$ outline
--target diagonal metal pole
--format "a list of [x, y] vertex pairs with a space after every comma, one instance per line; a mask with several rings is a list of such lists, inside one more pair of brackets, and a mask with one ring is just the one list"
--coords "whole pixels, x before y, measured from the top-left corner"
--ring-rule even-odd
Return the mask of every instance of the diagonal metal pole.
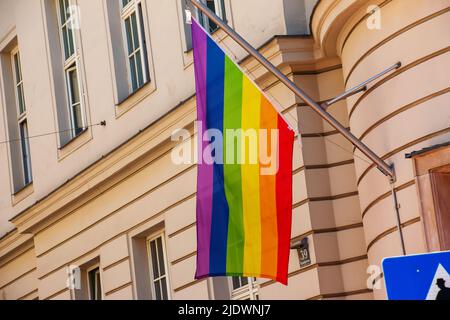
[[393, 202], [396, 215], [396, 221], [399, 237], [400, 242], [403, 255], [406, 255], [406, 249], [403, 231], [402, 226], [400, 211], [399, 212], [400, 207], [397, 196], [397, 193], [395, 189], [395, 183], [391, 181], [391, 194]]
[[385, 175], [390, 177], [391, 181], [395, 181], [395, 172], [388, 164], [363, 143], [359, 140], [348, 130], [301, 89], [295, 85], [292, 81], [281, 72], [252, 46], [205, 5], [202, 2], [194, 0], [189, 0], [191, 4], [199, 10], [218, 26], [266, 68], [277, 78], [291, 90], [294, 94], [300, 98], [349, 141], [366, 156], [375, 163], [380, 171]]

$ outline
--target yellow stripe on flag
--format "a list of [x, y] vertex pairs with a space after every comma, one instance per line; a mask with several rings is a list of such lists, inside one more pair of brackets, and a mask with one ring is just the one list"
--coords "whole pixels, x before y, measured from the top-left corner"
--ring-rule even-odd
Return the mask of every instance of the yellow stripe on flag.
[[242, 184], [243, 206], [243, 215], [245, 235], [244, 254], [244, 275], [250, 276], [260, 274], [261, 268], [261, 231], [260, 208], [260, 200], [259, 196], [260, 192], [259, 177], [260, 170], [259, 163], [259, 139], [260, 117], [261, 94], [252, 82], [244, 76], [243, 83], [242, 129], [243, 129], [242, 141], [243, 155], [245, 155], [242, 167]]

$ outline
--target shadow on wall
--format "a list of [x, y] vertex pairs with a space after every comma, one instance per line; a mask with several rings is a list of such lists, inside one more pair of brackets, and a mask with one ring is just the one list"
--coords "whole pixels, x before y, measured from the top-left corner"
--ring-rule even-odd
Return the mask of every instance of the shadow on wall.
[[320, 0], [283, 0], [284, 13], [285, 17], [286, 29], [286, 34], [291, 35], [310, 35], [310, 25], [311, 15], [315, 6]]

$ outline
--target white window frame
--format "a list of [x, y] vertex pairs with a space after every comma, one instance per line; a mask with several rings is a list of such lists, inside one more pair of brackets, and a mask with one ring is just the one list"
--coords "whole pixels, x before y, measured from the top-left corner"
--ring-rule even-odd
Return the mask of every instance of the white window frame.
[[[27, 117], [27, 111], [24, 90], [22, 70], [21, 64], [20, 53], [18, 46], [11, 50], [11, 59], [13, 75], [14, 91], [15, 100], [16, 104], [17, 115], [18, 129], [20, 141], [21, 159], [22, 169], [23, 185], [26, 186], [33, 181], [32, 175], [31, 158], [29, 142], [28, 126]], [[17, 63], [19, 71], [20, 80], [21, 81], [17, 82], [18, 76], [16, 69], [16, 56], [17, 58]], [[22, 101], [23, 105], [23, 111], [20, 110], [20, 105], [19, 94], [21, 94]], [[22, 131], [22, 127], [26, 128], [25, 129], [25, 137]], [[21, 92], [19, 92], [19, 87], [21, 87]]]
[[[141, 21], [141, 15], [139, 9], [139, 5], [141, 5], [142, 15], [142, 19], [144, 14], [144, 7], [141, 0], [130, 0], [124, 7], [122, 1], [123, 0], [118, 0], [119, 2], [121, 21], [122, 31], [123, 47], [126, 59], [127, 76], [128, 80], [129, 92], [132, 93], [143, 87], [146, 83], [150, 81], [148, 59], [146, 56], [147, 52], [145, 37], [145, 30], [143, 30], [144, 21]], [[128, 38], [125, 21], [133, 15], [135, 13], [137, 27], [139, 48], [135, 49], [132, 53], [128, 53]], [[143, 83], [139, 85], [138, 70], [137, 62], [135, 66], [137, 87], [133, 89], [132, 75], [131, 71], [130, 58], [139, 54], [140, 55], [142, 79], [143, 79]], [[131, 35], [130, 35], [132, 43], [134, 44], [134, 36], [131, 22], [130, 20]]]
[[[21, 67], [21, 63], [20, 54], [18, 46], [11, 50], [11, 52], [13, 75], [15, 94], [17, 113], [19, 119], [23, 116], [27, 117], [26, 116], [26, 107], [24, 95], [24, 89], [22, 73]], [[21, 85], [22, 89], [22, 97], [23, 107], [24, 109], [22, 113], [20, 109], [19, 98], [19, 94], [18, 89]], [[17, 56], [18, 60], [18, 65], [20, 76], [20, 80], [21, 81], [17, 82], [17, 77], [15, 57]]]
[[90, 273], [96, 269], [98, 269], [99, 280], [100, 284], [101, 296], [102, 301], [104, 299], [103, 286], [100, 268], [99, 264], [96, 264], [86, 269], [86, 275], [87, 287], [86, 285], [87, 291], [87, 296], [89, 300], [96, 300], [97, 292], [98, 288], [94, 288], [95, 292], [94, 291], [95, 299], [91, 299], [93, 298], [91, 294], [91, 288], [90, 277]]
[[[68, 18], [63, 24], [61, 20], [61, 15], [60, 2], [65, 0], [55, 0], [56, 4], [57, 15], [61, 49], [61, 55], [63, 63], [65, 81], [66, 83], [66, 102], [69, 110], [70, 128], [72, 139], [76, 137], [87, 128], [86, 119], [86, 114], [84, 102], [84, 90], [81, 82], [80, 61], [80, 57], [77, 42], [77, 34], [69, 24], [73, 23], [72, 18]], [[74, 106], [79, 103], [72, 104], [73, 99], [70, 82], [69, 74], [71, 70], [75, 70], [77, 77], [77, 84], [79, 95], [79, 100], [81, 116], [81, 127], [77, 128], [75, 124], [75, 117]], [[66, 27], [72, 33], [73, 47], [73, 51], [72, 55], [66, 58], [66, 56], [63, 33], [63, 28]], [[72, 0], [67, 0], [68, 5], [67, 9], [74, 5]], [[75, 132], [81, 128], [79, 133]]]
[[[165, 232], [160, 232], [149, 236], [146, 240], [147, 252], [149, 264], [150, 280], [152, 299], [156, 301], [156, 295], [154, 283], [164, 278], [166, 279], [167, 300], [171, 300], [171, 289], [169, 276], [169, 272], [167, 260], [167, 253], [165, 241]], [[161, 276], [156, 279], [153, 273], [153, 263], [151, 253], [151, 248], [150, 243], [161, 237], [162, 248], [163, 252], [163, 260], [164, 264], [165, 272], [164, 276]], [[156, 252], [158, 261], [159, 257], [158, 252]], [[159, 264], [157, 267], [159, 268]]]
[[229, 277], [229, 284], [231, 300], [259, 300], [259, 286], [258, 281], [254, 278], [247, 278], [248, 280], [248, 284], [236, 289], [234, 289], [233, 284], [232, 277]]

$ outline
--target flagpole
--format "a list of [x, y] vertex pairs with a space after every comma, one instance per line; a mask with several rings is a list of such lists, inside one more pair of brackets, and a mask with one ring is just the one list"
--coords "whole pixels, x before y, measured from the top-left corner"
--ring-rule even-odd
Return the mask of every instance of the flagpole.
[[278, 79], [289, 88], [292, 92], [306, 103], [326, 121], [339, 132], [366, 156], [376, 164], [378, 169], [385, 175], [390, 177], [391, 182], [395, 182], [395, 170], [377, 155], [373, 151], [357, 138], [322, 107], [311, 98], [308, 94], [298, 87], [286, 76], [279, 70], [252, 46], [205, 5], [199, 1], [193, 0], [189, 0], [191, 4], [203, 13], [217, 25], [227, 34], [241, 46], [252, 56], [271, 72]]

